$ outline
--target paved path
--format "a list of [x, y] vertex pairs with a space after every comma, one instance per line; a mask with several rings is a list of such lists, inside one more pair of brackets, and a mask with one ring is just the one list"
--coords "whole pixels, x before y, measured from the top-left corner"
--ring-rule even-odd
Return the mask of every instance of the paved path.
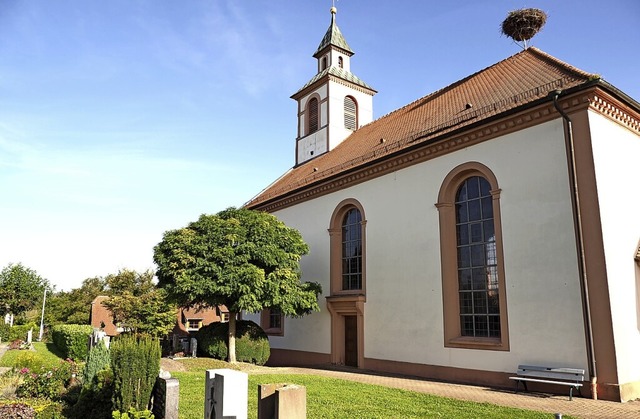
[[575, 396], [572, 401], [568, 401], [568, 395], [560, 396], [537, 393], [520, 393], [516, 394], [511, 390], [448, 383], [396, 376], [383, 375], [377, 373], [345, 368], [336, 369], [290, 368], [291, 372], [297, 372], [303, 374], [314, 374], [395, 388], [447, 397], [457, 399], [546, 412], [553, 418], [555, 413], [586, 419], [613, 419], [640, 418], [640, 401], [621, 403], [588, 399]]

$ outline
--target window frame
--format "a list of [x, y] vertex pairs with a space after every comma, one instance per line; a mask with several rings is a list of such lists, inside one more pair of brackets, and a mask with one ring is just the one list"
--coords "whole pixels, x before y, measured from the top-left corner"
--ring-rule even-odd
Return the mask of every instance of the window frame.
[[[343, 98], [343, 117], [344, 127], [349, 130], [354, 131], [358, 130], [358, 104], [356, 100], [353, 96], [348, 95]], [[347, 109], [347, 100], [350, 100], [353, 104], [353, 112]], [[348, 116], [353, 116], [353, 128], [347, 124]]]
[[[439, 215], [443, 309], [444, 347], [509, 351], [508, 317], [504, 260], [500, 206], [500, 198], [501, 190], [498, 186], [497, 178], [487, 166], [477, 162], [469, 162], [460, 165], [453, 169], [445, 178], [441, 186], [436, 205]], [[500, 337], [484, 337], [462, 336], [460, 321], [460, 309], [458, 277], [457, 243], [455, 202], [458, 190], [465, 181], [474, 176], [482, 177], [489, 183], [492, 203], [497, 263], [499, 311], [500, 315]]]
[[[336, 207], [331, 217], [330, 224], [328, 231], [330, 235], [330, 295], [366, 295], [366, 219], [364, 210], [361, 204], [356, 200], [351, 198], [342, 201]], [[361, 287], [358, 289], [343, 289], [343, 270], [342, 266], [343, 258], [342, 246], [343, 242], [342, 231], [342, 226], [344, 218], [351, 209], [357, 209], [360, 213], [361, 218], [360, 225], [361, 259], [361, 268], [360, 277]]]
[[284, 336], [284, 321], [285, 317], [281, 312], [279, 313], [280, 319], [280, 327], [271, 327], [271, 321], [272, 309], [264, 309], [261, 313], [260, 321], [260, 325], [267, 335], [274, 336]]
[[[320, 100], [317, 96], [313, 96], [308, 99], [306, 106], [306, 134], [309, 135], [319, 131], [320, 127]], [[315, 118], [312, 118], [312, 112], [313, 110], [311, 104], [314, 103], [316, 107], [315, 112]], [[315, 127], [313, 123], [312, 125], [312, 120], [315, 120]]]

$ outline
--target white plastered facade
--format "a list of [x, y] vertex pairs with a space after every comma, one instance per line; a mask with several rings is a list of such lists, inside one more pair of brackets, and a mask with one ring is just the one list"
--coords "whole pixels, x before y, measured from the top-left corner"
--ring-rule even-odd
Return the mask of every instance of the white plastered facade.
[[640, 205], [640, 195], [637, 190], [637, 185], [640, 151], [640, 142], [638, 136], [624, 127], [591, 110], [589, 114], [596, 180], [599, 202], [611, 312], [619, 381], [621, 384], [640, 380], [640, 281], [640, 268], [634, 258], [637, 252], [640, 239], [640, 223], [637, 218]]
[[[324, 300], [329, 291], [329, 221], [336, 206], [345, 199], [356, 199], [363, 207], [366, 219], [366, 300], [364, 314], [364, 358], [499, 372], [512, 372], [518, 364], [557, 365], [588, 369], [582, 310], [562, 120], [552, 121], [486, 141], [344, 189], [274, 212], [286, 224], [299, 230], [310, 247], [310, 254], [302, 258], [303, 280], [321, 282], [324, 293], [320, 298], [321, 311], [299, 319], [286, 319], [284, 336], [270, 336], [272, 348], [329, 354], [331, 350], [331, 318]], [[449, 348], [444, 346], [442, 283], [438, 211], [435, 205], [443, 180], [456, 167], [467, 162], [478, 162], [489, 168], [496, 177], [501, 193], [500, 199], [509, 330], [510, 351]]]

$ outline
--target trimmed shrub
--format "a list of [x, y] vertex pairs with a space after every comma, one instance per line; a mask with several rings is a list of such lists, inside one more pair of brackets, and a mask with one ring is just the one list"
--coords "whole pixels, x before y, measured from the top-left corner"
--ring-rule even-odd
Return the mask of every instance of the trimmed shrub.
[[88, 354], [88, 339], [94, 329], [89, 325], [57, 325], [52, 327], [52, 340], [56, 347], [63, 353], [64, 357], [73, 359], [77, 361], [84, 361]]
[[[242, 362], [247, 362], [259, 365], [264, 365], [270, 357], [270, 347], [267, 335], [262, 328], [253, 321], [239, 320], [236, 324], [236, 360]], [[213, 323], [201, 328], [196, 335], [198, 343], [198, 353], [203, 356], [224, 360], [228, 359], [228, 343], [227, 339], [229, 326], [228, 323]]]
[[84, 387], [90, 385], [97, 372], [110, 367], [110, 352], [102, 340], [98, 344], [91, 349], [89, 353], [88, 358], [83, 371], [83, 379]]
[[120, 335], [111, 345], [111, 366], [114, 377], [114, 385], [113, 404], [114, 410], [125, 412], [132, 407], [139, 411], [148, 408], [152, 391], [160, 370], [161, 351], [159, 341], [148, 337], [140, 338], [130, 335]]

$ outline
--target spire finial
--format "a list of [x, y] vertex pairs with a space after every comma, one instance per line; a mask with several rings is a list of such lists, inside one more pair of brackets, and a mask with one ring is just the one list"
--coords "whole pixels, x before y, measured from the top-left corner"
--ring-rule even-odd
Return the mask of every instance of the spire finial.
[[333, 15], [332, 17], [336, 15], [337, 11], [337, 7], [336, 9], [335, 4], [336, 0], [332, 0], [332, 6], [330, 10], [331, 14]]

